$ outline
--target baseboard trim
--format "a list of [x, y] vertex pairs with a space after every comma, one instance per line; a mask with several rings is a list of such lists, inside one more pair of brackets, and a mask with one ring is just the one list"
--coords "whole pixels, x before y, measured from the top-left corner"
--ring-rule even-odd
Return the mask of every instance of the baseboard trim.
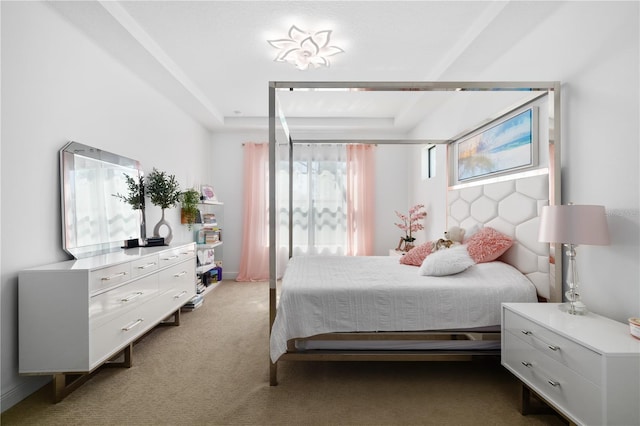
[[46, 385], [52, 380], [52, 376], [45, 376], [37, 377], [33, 376], [22, 381], [19, 384], [8, 391], [1, 394], [0, 397], [0, 412], [4, 412]]

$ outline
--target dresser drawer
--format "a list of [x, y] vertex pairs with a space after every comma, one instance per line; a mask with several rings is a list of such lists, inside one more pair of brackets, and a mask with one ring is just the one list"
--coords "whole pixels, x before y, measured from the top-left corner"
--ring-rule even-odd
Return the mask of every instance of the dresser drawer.
[[132, 277], [136, 277], [154, 272], [159, 269], [159, 257], [156, 253], [156, 255], [148, 256], [143, 258], [136, 261], [131, 261], [131, 273]]
[[159, 282], [159, 290], [161, 294], [171, 290], [180, 288], [181, 289], [186, 289], [195, 292], [195, 264], [193, 260], [187, 260], [159, 272], [158, 276]]
[[505, 308], [504, 313], [504, 330], [521, 340], [540, 352], [575, 371], [578, 375], [582, 376], [600, 387], [602, 378], [601, 369], [602, 364], [601, 355], [562, 336], [536, 323]]
[[92, 329], [98, 327], [116, 317], [150, 300], [158, 294], [158, 277], [154, 274], [123, 285], [90, 298], [89, 313], [90, 325]]
[[89, 272], [89, 283], [90, 295], [95, 295], [108, 290], [121, 284], [131, 279], [131, 266], [129, 262], [123, 263]]
[[125, 313], [100, 326], [92, 331], [90, 337], [90, 366], [93, 368], [109, 359], [116, 352], [137, 339], [150, 329], [156, 325], [159, 319], [155, 313], [155, 300], [149, 303], [141, 304], [138, 308]]
[[160, 267], [163, 268], [183, 261], [191, 258], [195, 258], [195, 245], [192, 245], [164, 251], [159, 254], [159, 259]]
[[560, 410], [584, 424], [593, 425], [602, 425], [601, 389], [590, 381], [539, 350], [534, 348], [512, 332], [506, 332], [504, 338], [503, 364], [543, 397], [557, 405]]

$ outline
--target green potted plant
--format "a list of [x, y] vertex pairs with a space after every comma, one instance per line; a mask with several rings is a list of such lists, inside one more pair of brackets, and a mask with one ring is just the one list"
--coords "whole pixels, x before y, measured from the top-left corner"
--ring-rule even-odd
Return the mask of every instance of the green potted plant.
[[126, 180], [128, 191], [127, 195], [117, 193], [112, 195], [130, 205], [133, 210], [140, 210], [140, 237], [143, 243], [146, 238], [145, 200], [145, 193], [144, 178], [140, 173], [137, 180], [125, 173], [123, 173]]
[[182, 207], [181, 214], [181, 219], [182, 223], [186, 223], [188, 225], [188, 229], [191, 230], [192, 226], [195, 222], [198, 214], [198, 204], [200, 200], [200, 192], [192, 188], [191, 188], [181, 193], [181, 203]]
[[181, 200], [181, 194], [178, 183], [173, 175], [169, 175], [165, 172], [153, 168], [152, 172], [147, 175], [146, 190], [151, 202], [162, 209], [162, 214], [161, 219], [154, 228], [154, 237], [160, 237], [159, 231], [162, 226], [167, 226], [168, 230], [168, 235], [164, 237], [165, 243], [169, 243], [172, 238], [172, 230], [169, 224], [165, 219], [165, 209], [173, 207]]

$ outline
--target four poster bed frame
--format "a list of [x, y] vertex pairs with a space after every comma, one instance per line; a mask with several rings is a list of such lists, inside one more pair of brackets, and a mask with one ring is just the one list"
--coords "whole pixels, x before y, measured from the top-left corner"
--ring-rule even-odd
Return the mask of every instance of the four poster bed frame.
[[[561, 245], [550, 245], [537, 242], [538, 215], [541, 207], [547, 204], [560, 204], [560, 82], [271, 82], [269, 86], [269, 134], [270, 276], [269, 295], [270, 329], [272, 331], [277, 311], [277, 227], [276, 178], [277, 148], [277, 126], [286, 136], [291, 159], [295, 143], [309, 143], [309, 140], [295, 140], [288, 131], [286, 119], [277, 113], [277, 95], [279, 91], [313, 90], [396, 91], [534, 91], [541, 94], [526, 104], [546, 99], [546, 110], [548, 114], [548, 136], [540, 134], [540, 149], [549, 149], [545, 161], [538, 168], [519, 174], [515, 180], [511, 175], [510, 180], [497, 178], [450, 186], [447, 191], [447, 226], [458, 226], [466, 228], [476, 225], [493, 227], [514, 238], [514, 245], [500, 260], [513, 266], [525, 275], [535, 285], [539, 301], [561, 301], [562, 284]], [[500, 350], [350, 350], [346, 349], [316, 350], [297, 350], [296, 341], [378, 341], [489, 340], [500, 340], [500, 331], [495, 329], [488, 330], [450, 330], [399, 332], [356, 332], [323, 334], [288, 341], [287, 350], [276, 362], [270, 362], [270, 385], [277, 385], [277, 362], [284, 361], [412, 361], [470, 360], [478, 356], [499, 356]], [[417, 144], [448, 144], [459, 140], [488, 124], [503, 118], [522, 106], [522, 104], [489, 118], [483, 123], [448, 140], [315, 140], [311, 142], [338, 143]], [[540, 115], [540, 129], [546, 130], [547, 116]], [[291, 224], [290, 220], [289, 245], [289, 257], [291, 257]]]

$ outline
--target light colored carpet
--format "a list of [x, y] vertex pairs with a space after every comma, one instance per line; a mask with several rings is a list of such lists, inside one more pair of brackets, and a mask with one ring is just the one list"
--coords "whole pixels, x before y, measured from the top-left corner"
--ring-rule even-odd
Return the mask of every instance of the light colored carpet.
[[496, 362], [469, 363], [353, 362], [284, 362], [279, 364], [279, 385], [271, 388], [268, 383], [268, 283], [238, 283], [224, 281], [207, 296], [202, 308], [183, 314], [181, 327], [158, 327], [134, 346], [132, 369], [104, 369], [58, 404], [51, 404], [49, 385], [2, 414], [2, 425], [296, 425], [560, 425], [564, 422], [556, 415], [521, 415], [518, 410], [518, 385], [515, 379]]

